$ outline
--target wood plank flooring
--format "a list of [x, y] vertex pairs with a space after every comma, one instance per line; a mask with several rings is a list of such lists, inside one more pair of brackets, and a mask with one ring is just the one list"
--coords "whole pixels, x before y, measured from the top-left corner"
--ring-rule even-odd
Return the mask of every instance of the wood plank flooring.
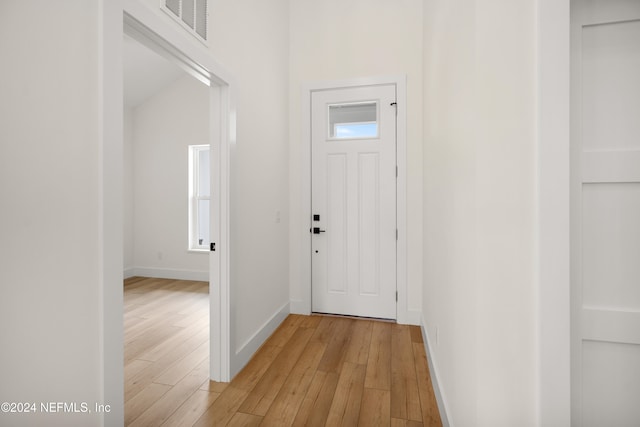
[[126, 279], [124, 288], [125, 364], [125, 424], [129, 426], [367, 426], [442, 426], [431, 382], [420, 328], [383, 322], [330, 316], [308, 316], [290, 315], [259, 350], [246, 367], [228, 384], [208, 381], [209, 311], [208, 284], [204, 282], [143, 278]]

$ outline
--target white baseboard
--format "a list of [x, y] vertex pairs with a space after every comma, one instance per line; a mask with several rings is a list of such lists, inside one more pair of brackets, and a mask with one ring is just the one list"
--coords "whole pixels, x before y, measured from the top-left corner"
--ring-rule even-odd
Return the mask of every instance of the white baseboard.
[[123, 279], [127, 279], [136, 276], [135, 271], [136, 270], [132, 267], [130, 268], [128, 268], [124, 269], [123, 274]]
[[152, 268], [144, 267], [133, 267], [124, 271], [124, 277], [126, 278], [136, 276], [158, 278], [182, 280], [209, 281], [209, 271], [199, 271], [175, 269]]
[[441, 390], [439, 384], [439, 373], [437, 367], [437, 362], [432, 352], [429, 338], [425, 325], [424, 318], [420, 314], [420, 324], [428, 363], [433, 387], [443, 427], [452, 427], [452, 425], [449, 421], [446, 399]]
[[232, 352], [232, 357], [230, 361], [231, 378], [233, 378], [249, 361], [258, 349], [271, 335], [290, 313], [290, 303], [287, 302], [266, 322], [247, 341], [238, 347], [234, 355]]

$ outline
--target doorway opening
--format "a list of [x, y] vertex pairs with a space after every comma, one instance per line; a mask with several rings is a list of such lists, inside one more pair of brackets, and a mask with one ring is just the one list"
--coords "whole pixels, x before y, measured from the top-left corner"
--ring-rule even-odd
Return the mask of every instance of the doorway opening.
[[[160, 391], [168, 392], [173, 389], [184, 389], [186, 398], [198, 390], [194, 380], [208, 385], [209, 373], [209, 259], [208, 252], [210, 215], [208, 211], [210, 182], [209, 131], [209, 88], [173, 63], [144, 46], [125, 32], [123, 38], [123, 254], [124, 275], [123, 300], [125, 424], [149, 422], [168, 402], [141, 398]], [[193, 186], [198, 191], [197, 210], [193, 212], [191, 198]], [[192, 235], [208, 241], [195, 247]], [[200, 148], [196, 156], [191, 156], [193, 144]]]
[[[176, 36], [173, 28], [168, 28], [162, 25], [163, 21], [141, 9], [124, 12], [123, 30], [126, 35], [172, 63], [190, 76], [180, 78], [175, 84], [193, 85], [193, 80], [188, 80], [193, 77], [208, 87], [204, 102], [208, 102], [208, 127], [195, 133], [207, 139], [197, 142], [210, 144], [210, 187], [211, 191], [209, 229], [211, 250], [199, 256], [208, 256], [208, 277], [210, 293], [210, 379], [217, 381], [228, 381], [230, 373], [229, 365], [230, 361], [229, 329], [230, 325], [228, 277], [228, 160], [228, 145], [230, 140], [231, 114], [228, 79], [224, 80], [220, 75], [226, 73], [204, 52], [191, 50], [188, 45], [181, 46], [182, 40]], [[154, 256], [163, 258], [163, 251], [157, 251]], [[187, 157], [185, 153], [183, 167], [187, 168]], [[187, 187], [187, 182], [179, 182], [178, 186]], [[187, 234], [184, 238], [185, 251], [187, 248]]]
[[[209, 96], [208, 87], [165, 58], [155, 53], [125, 33], [123, 39], [123, 131], [124, 277], [138, 276], [209, 281], [208, 268], [210, 168], [209, 145]], [[189, 158], [193, 145], [203, 147], [196, 160]], [[198, 210], [191, 206], [192, 192], [199, 190]], [[196, 246], [192, 234], [208, 241]]]

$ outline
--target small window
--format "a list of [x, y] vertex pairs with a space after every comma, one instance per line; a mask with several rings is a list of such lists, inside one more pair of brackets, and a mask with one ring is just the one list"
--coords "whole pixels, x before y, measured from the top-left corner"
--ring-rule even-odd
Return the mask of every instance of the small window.
[[328, 135], [329, 139], [347, 139], [370, 138], [378, 138], [378, 132], [377, 102], [359, 102], [361, 103], [339, 104], [335, 104], [329, 105], [329, 126]]
[[161, 0], [161, 8], [171, 16], [193, 35], [202, 41], [208, 40], [208, 0]]
[[209, 145], [193, 145], [189, 147], [189, 250], [208, 250], [210, 239], [210, 152]]

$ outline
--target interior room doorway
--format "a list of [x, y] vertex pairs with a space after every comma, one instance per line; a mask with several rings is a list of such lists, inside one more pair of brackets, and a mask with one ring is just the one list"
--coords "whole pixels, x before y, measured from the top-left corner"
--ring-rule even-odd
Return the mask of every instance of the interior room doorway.
[[176, 65], [208, 87], [209, 101], [209, 123], [208, 142], [210, 146], [210, 187], [211, 191], [209, 232], [211, 240], [208, 245], [210, 297], [210, 376], [213, 381], [228, 381], [230, 374], [230, 317], [229, 313], [230, 299], [228, 276], [229, 261], [228, 242], [228, 148], [231, 138], [233, 123], [231, 119], [233, 108], [230, 93], [230, 76], [211, 56], [208, 51], [185, 41], [175, 28], [142, 5], [132, 2], [125, 8], [123, 18], [123, 30], [125, 34]]

